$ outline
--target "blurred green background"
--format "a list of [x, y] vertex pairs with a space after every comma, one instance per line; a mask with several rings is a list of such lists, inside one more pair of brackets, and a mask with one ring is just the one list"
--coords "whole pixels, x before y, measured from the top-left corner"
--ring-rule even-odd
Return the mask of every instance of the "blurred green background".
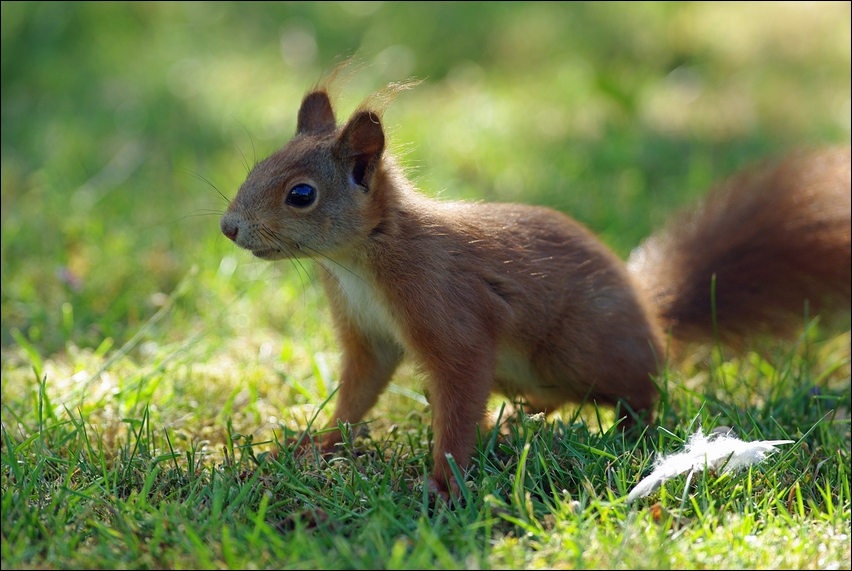
[[[340, 96], [341, 117], [384, 83], [416, 76], [426, 82], [399, 97], [385, 115], [394, 142], [423, 192], [440, 197], [514, 201], [554, 206], [583, 221], [623, 256], [677, 207], [695, 200], [713, 181], [750, 162], [797, 147], [850, 141], [850, 3], [692, 3], [426, 2], [126, 3], [2, 2], [2, 344], [5, 363], [17, 329], [45, 356], [60, 353], [70, 345], [93, 348], [110, 338], [121, 344], [150, 317], [193, 265], [199, 267], [199, 287], [181, 299], [164, 339], [178, 340], [219, 309], [215, 291], [232, 287], [247, 302], [286, 320], [288, 299], [262, 287], [269, 266], [257, 264], [218, 234], [218, 215], [232, 196], [246, 175], [246, 164], [263, 158], [292, 136], [299, 99], [339, 57], [357, 54], [368, 66]], [[303, 292], [313, 277], [279, 262], [274, 274]]]

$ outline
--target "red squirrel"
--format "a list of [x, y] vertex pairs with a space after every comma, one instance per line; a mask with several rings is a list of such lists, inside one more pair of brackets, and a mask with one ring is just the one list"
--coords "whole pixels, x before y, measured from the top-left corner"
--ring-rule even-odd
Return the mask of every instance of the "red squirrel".
[[[219, 222], [223, 235], [261, 259], [313, 258], [319, 266], [342, 350], [340, 385], [330, 427], [361, 421], [377, 401], [403, 357], [413, 359], [426, 373], [435, 439], [432, 484], [444, 495], [456, 488], [446, 455], [464, 468], [470, 460], [489, 396], [494, 391], [522, 400], [529, 411], [551, 412], [565, 403], [585, 401], [622, 407], [635, 417], [648, 416], [658, 394], [653, 378], [666, 357], [668, 334], [675, 343], [714, 339], [711, 285], [715, 278], [715, 320], [720, 338], [733, 342], [760, 330], [778, 332], [801, 322], [807, 299], [812, 313], [850, 305], [850, 153], [849, 147], [794, 155], [777, 165], [738, 175], [711, 194], [699, 209], [677, 219], [635, 250], [626, 265], [582, 225], [556, 210], [528, 205], [439, 201], [419, 194], [387, 147], [380, 103], [366, 101], [343, 126], [338, 126], [327, 86], [319, 86], [305, 96], [298, 112], [296, 136], [251, 171]], [[326, 431], [321, 446], [330, 450], [341, 440], [340, 430]]]

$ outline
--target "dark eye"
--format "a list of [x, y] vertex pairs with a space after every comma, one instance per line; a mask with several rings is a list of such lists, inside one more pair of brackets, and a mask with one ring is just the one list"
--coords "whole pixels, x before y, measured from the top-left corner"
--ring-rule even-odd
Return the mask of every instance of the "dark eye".
[[312, 186], [305, 184], [296, 184], [289, 192], [286, 198], [286, 203], [289, 205], [300, 208], [309, 206], [316, 200], [316, 191]]

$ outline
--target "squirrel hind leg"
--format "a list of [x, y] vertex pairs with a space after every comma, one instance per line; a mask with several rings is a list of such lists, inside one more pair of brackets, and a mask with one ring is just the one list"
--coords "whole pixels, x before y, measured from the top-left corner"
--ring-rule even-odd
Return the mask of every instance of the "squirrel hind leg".
[[[564, 364], [562, 369], [552, 370], [547, 376], [553, 385], [564, 387], [562, 397], [565, 402], [575, 402], [616, 409], [616, 418], [628, 424], [647, 423], [651, 421], [659, 393], [653, 377], [659, 370], [658, 360], [666, 358], [657, 342], [653, 350], [645, 343], [628, 341], [616, 342], [609, 335], [606, 343], [600, 343], [607, 348], [602, 352], [589, 352], [573, 356], [572, 366], [575, 370], [570, 379], [563, 376], [569, 367]], [[531, 400], [532, 404], [547, 412], [555, 409], [554, 405]], [[652, 337], [655, 333], [650, 330], [646, 333]]]

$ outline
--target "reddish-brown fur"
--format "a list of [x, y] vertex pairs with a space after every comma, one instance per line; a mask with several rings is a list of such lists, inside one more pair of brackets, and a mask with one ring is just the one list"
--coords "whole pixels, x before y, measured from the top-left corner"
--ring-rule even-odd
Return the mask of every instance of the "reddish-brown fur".
[[707, 322], [711, 311], [710, 280], [714, 274], [716, 282], [715, 306], [721, 339], [736, 345], [758, 330], [775, 333], [786, 332], [802, 324], [807, 298], [812, 316], [840, 300], [850, 300], [850, 214], [852, 198], [850, 191], [850, 151], [849, 147], [790, 155], [782, 163], [738, 174], [711, 193], [701, 206], [675, 219], [665, 231], [655, 234], [632, 253], [627, 265], [649, 294], [665, 327], [674, 327], [675, 338], [682, 341], [708, 341], [714, 332]]
[[[513, 204], [466, 203], [431, 200], [417, 193], [385, 146], [379, 110], [363, 105], [343, 127], [338, 126], [325, 88], [307, 94], [299, 111], [296, 137], [253, 169], [219, 224], [225, 235], [264, 260], [308, 256], [319, 262], [343, 352], [339, 393], [331, 424], [360, 421], [376, 402], [404, 355], [415, 360], [427, 372], [434, 433], [434, 482], [442, 493], [454, 486], [446, 454], [463, 466], [469, 461], [489, 395], [495, 391], [523, 399], [531, 410], [550, 411], [571, 400], [623, 405], [638, 416], [650, 409], [657, 395], [652, 378], [665, 356], [665, 334], [669, 329], [676, 340], [704, 339], [713, 334], [710, 307], [711, 276], [715, 274], [719, 329], [732, 339], [765, 326], [785, 326], [790, 315], [802, 315], [804, 299], [820, 310], [829, 297], [847, 306], [850, 298], [850, 211], [849, 148], [794, 157], [779, 166], [737, 178], [710, 197], [701, 210], [648, 240], [631, 258], [629, 269], [586, 229], [565, 215], [549, 209]], [[302, 183], [317, 190], [315, 202], [296, 207], [285, 202], [291, 190]], [[322, 446], [330, 448], [341, 438], [337, 430], [326, 434]]]

